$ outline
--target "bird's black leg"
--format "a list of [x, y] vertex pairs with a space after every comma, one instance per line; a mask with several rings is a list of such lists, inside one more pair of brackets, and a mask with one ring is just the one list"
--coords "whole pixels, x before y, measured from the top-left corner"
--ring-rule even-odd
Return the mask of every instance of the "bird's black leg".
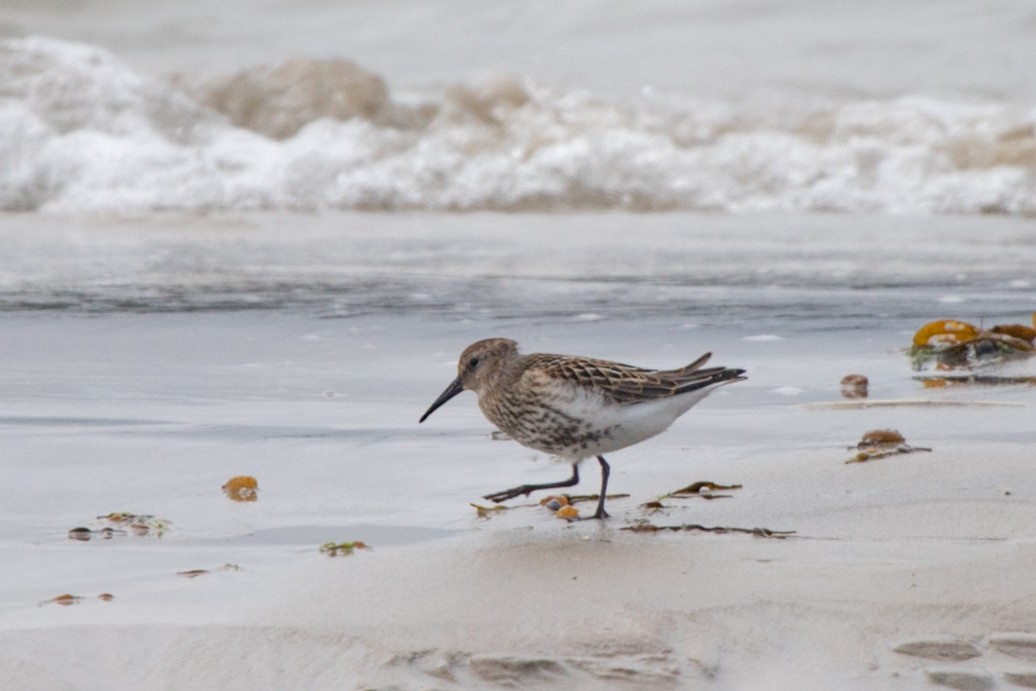
[[570, 487], [578, 484], [579, 478], [578, 467], [576, 463], [572, 465], [573, 472], [572, 476], [567, 480], [555, 483], [535, 484], [522, 485], [517, 487], [484, 496], [483, 498], [498, 503], [502, 502], [520, 495], [528, 495], [532, 492], [537, 490], [564, 487]]
[[610, 472], [610, 466], [602, 456], [597, 456], [597, 460], [600, 462], [602, 479], [599, 499], [596, 511], [590, 518], [601, 519], [609, 517], [609, 515], [604, 508], [607, 488]]

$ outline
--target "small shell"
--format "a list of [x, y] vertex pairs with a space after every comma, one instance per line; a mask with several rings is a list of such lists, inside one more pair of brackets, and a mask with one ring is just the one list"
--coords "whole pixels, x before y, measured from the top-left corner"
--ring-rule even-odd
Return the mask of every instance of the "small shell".
[[540, 505], [545, 507], [551, 511], [557, 511], [563, 507], [568, 506], [569, 502], [568, 498], [562, 495], [550, 496], [546, 497], [540, 501]]
[[990, 330], [994, 333], [1009, 336], [1036, 345], [1036, 328], [1032, 328], [1021, 324], [1010, 324], [1008, 325], [999, 325], [995, 326]]
[[840, 389], [842, 397], [852, 399], [867, 398], [868, 394], [869, 381], [866, 376], [859, 374], [850, 374], [843, 377], [840, 383]]
[[571, 520], [579, 518], [579, 509], [570, 505], [565, 505], [556, 511], [555, 516], [562, 519]]
[[258, 488], [256, 479], [251, 476], [234, 476], [223, 485], [222, 489], [232, 501], [246, 502], [256, 501]]
[[958, 344], [975, 338], [980, 333], [978, 328], [966, 322], [954, 320], [938, 320], [926, 324], [914, 334], [913, 346], [944, 346]]
[[862, 449], [885, 445], [892, 445], [905, 443], [905, 438], [897, 430], [887, 429], [877, 429], [868, 431], [864, 434], [862, 440], [858, 443], [857, 448]]

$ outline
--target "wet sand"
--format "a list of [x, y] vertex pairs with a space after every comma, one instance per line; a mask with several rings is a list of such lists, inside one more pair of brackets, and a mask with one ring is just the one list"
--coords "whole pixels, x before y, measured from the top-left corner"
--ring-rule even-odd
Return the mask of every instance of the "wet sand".
[[[567, 248], [549, 259], [550, 272], [526, 262], [513, 312], [499, 311], [496, 295], [459, 299], [421, 315], [417, 293], [381, 310], [400, 285], [460, 286], [436, 262], [464, 240], [463, 221], [457, 234], [399, 271], [398, 283], [342, 283], [293, 298], [292, 308], [240, 309], [249, 286], [271, 291], [285, 264], [244, 261], [216, 287], [237, 306], [203, 306], [210, 283], [167, 269], [192, 265], [185, 254], [125, 234], [131, 248], [80, 266], [93, 275], [70, 308], [8, 310], [0, 316], [4, 342], [0, 545], [0, 676], [19, 689], [240, 688], [747, 688], [1025, 688], [1036, 672], [1035, 495], [1032, 490], [1032, 386], [923, 388], [903, 351], [919, 314], [1012, 317], [1028, 295], [1020, 282], [1030, 245], [1011, 247], [1002, 282], [983, 272], [960, 291], [918, 271], [910, 286], [875, 288], [871, 298], [890, 312], [867, 317], [851, 291], [829, 291], [795, 311], [796, 280], [708, 287], [716, 302], [692, 314], [671, 307], [703, 299], [703, 288], [674, 281], [675, 269], [621, 278], [616, 235], [601, 245], [613, 260], [611, 282], [585, 283], [592, 267], [563, 270]], [[458, 397], [422, 426], [416, 419], [452, 376], [460, 348], [485, 335], [511, 335], [531, 350], [567, 351], [656, 366], [677, 366], [710, 349], [717, 364], [748, 368], [748, 381], [720, 389], [656, 439], [611, 455], [613, 500], [609, 522], [565, 523], [531, 500], [481, 519], [469, 505], [488, 492], [565, 475], [568, 470], [508, 441], [494, 440], [471, 395]], [[95, 517], [116, 511], [147, 513], [169, 521], [165, 534], [75, 541], [69, 529], [104, 525]], [[866, 429], [898, 428], [912, 445], [933, 450], [845, 465]], [[952, 403], [850, 408], [836, 406], [839, 378], [850, 371], [868, 374], [874, 399]], [[20, 236], [22, 251], [55, 272], [80, 247], [70, 235]], [[627, 531], [642, 522], [795, 531], [785, 539], [730, 533]], [[661, 512], [640, 506], [694, 481], [742, 485], [724, 498], [662, 498]], [[258, 477], [258, 502], [230, 503], [219, 488], [230, 476]], [[5, 288], [5, 305], [55, 294], [54, 280]], [[317, 551], [323, 541], [363, 540], [373, 548], [333, 559]], [[512, 238], [489, 264], [529, 251], [532, 241]], [[152, 258], [127, 287], [110, 278], [143, 257]], [[391, 241], [352, 261], [400, 257]], [[816, 266], [852, 268], [852, 246]], [[134, 289], [138, 301], [120, 311], [107, 296]], [[939, 256], [966, 255], [967, 240], [940, 245]], [[636, 317], [653, 293], [675, 301]], [[587, 466], [578, 493], [594, 492], [597, 469]], [[48, 601], [64, 592], [83, 598], [70, 607]], [[760, 258], [738, 275], [753, 276], [766, 267]], [[723, 240], [716, 239], [709, 256], [724, 256]]]
[[[245, 570], [178, 582], [172, 566], [141, 574], [113, 603], [85, 602], [70, 608], [15, 612], [21, 626], [5, 626], [0, 666], [18, 688], [136, 688], [160, 680], [171, 687], [250, 688], [285, 685], [312, 688], [594, 688], [695, 687], [706, 683], [717, 688], [917, 688], [948, 673], [978, 689], [1004, 684], [1009, 675], [1036, 674], [1036, 590], [1029, 575], [1036, 562], [1031, 528], [1035, 514], [1028, 445], [983, 443], [846, 467], [828, 450], [776, 453], [727, 472], [746, 485], [729, 500], [664, 500], [673, 508], [648, 516], [630, 500], [614, 501], [616, 519], [604, 524], [563, 524], [538, 507], [512, 510], [457, 535], [406, 546], [383, 546], [336, 559], [293, 551], [290, 565], [274, 569], [270, 544], [236, 555]], [[701, 533], [641, 534], [620, 530], [641, 517], [660, 525], [704, 524], [796, 530], [788, 539]], [[28, 625], [29, 614], [47, 621]], [[342, 535], [364, 534], [360, 526]]]

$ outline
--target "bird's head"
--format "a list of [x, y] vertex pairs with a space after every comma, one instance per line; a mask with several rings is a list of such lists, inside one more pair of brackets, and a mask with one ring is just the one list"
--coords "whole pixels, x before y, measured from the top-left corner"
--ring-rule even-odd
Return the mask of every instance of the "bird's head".
[[493, 338], [475, 342], [466, 348], [461, 355], [458, 362], [458, 376], [433, 403], [420, 419], [421, 423], [447, 401], [465, 390], [469, 390], [479, 393], [487, 389], [518, 356], [517, 343], [513, 340], [501, 338]]

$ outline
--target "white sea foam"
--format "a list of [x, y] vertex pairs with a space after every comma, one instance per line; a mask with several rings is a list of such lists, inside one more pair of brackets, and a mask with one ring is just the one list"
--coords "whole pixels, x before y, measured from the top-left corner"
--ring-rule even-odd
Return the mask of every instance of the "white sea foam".
[[391, 96], [378, 77], [344, 61], [307, 60], [211, 79], [183, 77], [167, 82], [137, 74], [108, 51], [95, 47], [38, 37], [0, 42], [0, 210], [92, 211], [317, 209], [428, 210], [555, 210], [590, 209], [1030, 214], [1036, 212], [1036, 142], [1032, 113], [998, 103], [968, 105], [920, 98], [840, 102], [800, 109], [748, 110], [730, 104], [669, 97], [611, 104], [582, 93], [547, 90], [522, 77], [496, 76], [461, 83], [422, 97]]

